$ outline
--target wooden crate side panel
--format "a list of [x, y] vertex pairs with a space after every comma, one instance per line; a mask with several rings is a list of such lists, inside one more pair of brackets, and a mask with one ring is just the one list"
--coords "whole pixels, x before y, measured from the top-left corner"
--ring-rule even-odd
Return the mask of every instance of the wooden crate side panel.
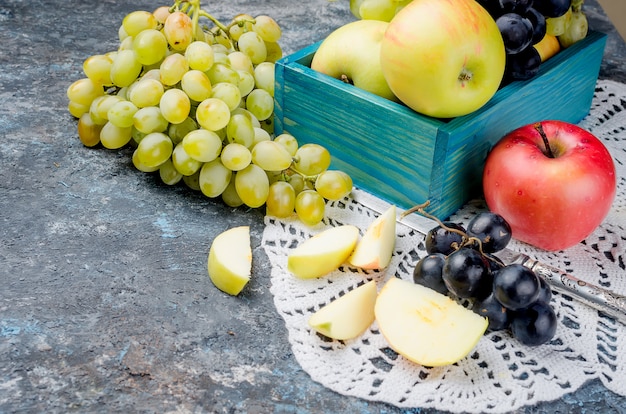
[[277, 107], [277, 133], [290, 132], [302, 143], [309, 142], [318, 143], [328, 148], [333, 157], [333, 168], [342, 169], [351, 175], [356, 185], [379, 196], [387, 201], [404, 206], [411, 205], [428, 197], [434, 148], [434, 137], [440, 123], [415, 117], [414, 113], [406, 108], [314, 71], [296, 63], [285, 67], [281, 74], [282, 88], [277, 98], [282, 102]]

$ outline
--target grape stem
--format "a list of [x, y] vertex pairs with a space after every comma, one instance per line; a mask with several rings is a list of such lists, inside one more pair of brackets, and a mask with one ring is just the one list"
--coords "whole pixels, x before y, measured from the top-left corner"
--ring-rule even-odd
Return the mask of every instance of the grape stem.
[[478, 238], [469, 235], [461, 230], [454, 228], [448, 226], [435, 216], [429, 213], [425, 210], [430, 204], [429, 199], [423, 203], [412, 207], [401, 214], [399, 219], [400, 221], [405, 217], [413, 213], [417, 213], [435, 221], [444, 229], [450, 232], [460, 235], [463, 241], [460, 245], [451, 246], [457, 250], [465, 246], [476, 244], [481, 254], [484, 255], [482, 244], [482, 241]]

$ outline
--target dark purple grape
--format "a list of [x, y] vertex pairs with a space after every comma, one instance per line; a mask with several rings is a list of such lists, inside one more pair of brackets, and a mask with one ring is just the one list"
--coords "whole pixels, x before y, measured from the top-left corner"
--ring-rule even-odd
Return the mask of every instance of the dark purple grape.
[[[451, 231], [441, 226], [437, 226], [429, 231], [425, 240], [426, 249], [429, 254], [436, 253], [440, 253], [447, 255], [459, 248], [463, 242], [463, 235]], [[463, 226], [453, 222], [443, 222], [445, 226], [459, 231], [465, 233]]]
[[447, 257], [440, 253], [435, 253], [422, 257], [417, 263], [414, 269], [413, 276], [414, 282], [423, 286], [428, 287], [442, 294], [447, 294], [448, 290], [442, 278], [443, 267], [445, 263], [446, 258]]
[[472, 237], [478, 238], [481, 242], [483, 252], [490, 253], [496, 252], [505, 248], [509, 242], [512, 236], [510, 225], [503, 217], [496, 213], [489, 211], [484, 211], [474, 216], [467, 225], [467, 234]]
[[492, 273], [495, 272], [505, 266], [505, 265], [500, 259], [495, 256], [494, 256], [487, 253], [484, 255], [487, 260], [489, 267], [489, 268]]
[[447, 256], [443, 269], [443, 280], [448, 290], [459, 298], [477, 298], [481, 299], [488, 296], [491, 293], [493, 280], [487, 260], [481, 253], [474, 249], [468, 247], [463, 247]]
[[532, 45], [517, 54], [510, 54], [506, 56], [505, 81], [508, 82], [518, 80], [527, 80], [533, 78], [538, 73], [541, 63], [541, 58], [537, 50]]
[[550, 287], [542, 277], [539, 278], [540, 282], [540, 291], [538, 296], [536, 300], [538, 301], [542, 301], [546, 303], [550, 303], [552, 296], [552, 292]]
[[530, 346], [537, 346], [545, 343], [551, 340], [555, 336], [557, 325], [557, 317], [553, 309], [548, 303], [541, 301], [537, 301], [528, 307], [513, 313], [510, 327], [512, 335], [523, 344]]
[[533, 37], [533, 26], [530, 20], [527, 18], [515, 13], [506, 13], [496, 19], [496, 23], [499, 29], [503, 39], [505, 48], [507, 54], [515, 54], [520, 52], [526, 48], [531, 44]]
[[536, 44], [544, 38], [547, 29], [545, 17], [534, 8], [530, 8], [526, 13], [525, 16], [531, 23], [533, 27], [533, 36], [530, 44]]
[[560, 17], [568, 11], [571, 6], [572, 0], [534, 0], [533, 7], [543, 15], [549, 18]]
[[512, 310], [517, 310], [525, 308], [537, 300], [540, 290], [540, 279], [531, 269], [519, 264], [513, 264], [504, 267], [493, 274], [493, 293], [496, 299], [504, 306]]
[[496, 300], [493, 293], [481, 301], [474, 302], [473, 308], [474, 312], [488, 319], [488, 331], [497, 331], [506, 329], [510, 326], [511, 312]]

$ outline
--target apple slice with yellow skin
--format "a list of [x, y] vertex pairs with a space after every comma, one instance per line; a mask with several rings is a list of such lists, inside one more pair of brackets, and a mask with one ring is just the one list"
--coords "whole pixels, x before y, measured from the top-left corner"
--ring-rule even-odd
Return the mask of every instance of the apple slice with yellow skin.
[[486, 331], [488, 324], [487, 319], [462, 306], [450, 298], [426, 287], [393, 277], [383, 286], [375, 304], [375, 317], [381, 332], [392, 349], [409, 360], [426, 367], [442, 366], [455, 363], [467, 356], [474, 348]]
[[250, 279], [251, 275], [252, 254], [250, 240], [249, 226], [239, 226], [227, 230], [219, 234], [213, 241], [210, 248], [208, 258], [208, 273], [210, 278], [215, 286], [226, 293], [233, 295], [238, 295]]
[[359, 237], [359, 231], [357, 227], [352, 225], [340, 225], [342, 226], [332, 227], [321, 232], [306, 240], [289, 253], [287, 265], [289, 271], [299, 278], [304, 279], [317, 278], [325, 275], [336, 269], [348, 259], [355, 247]]
[[382, 214], [377, 217], [370, 225], [361, 239], [357, 244], [354, 251], [348, 260], [351, 265], [364, 269], [382, 269], [388, 266], [391, 260], [395, 246], [396, 238], [396, 207], [392, 205]]
[[326, 337], [339, 340], [346, 340], [355, 338], [362, 334], [375, 320], [374, 309], [377, 296], [377, 291], [376, 282], [372, 280], [343, 295], [316, 311], [309, 319], [308, 323], [315, 330]]

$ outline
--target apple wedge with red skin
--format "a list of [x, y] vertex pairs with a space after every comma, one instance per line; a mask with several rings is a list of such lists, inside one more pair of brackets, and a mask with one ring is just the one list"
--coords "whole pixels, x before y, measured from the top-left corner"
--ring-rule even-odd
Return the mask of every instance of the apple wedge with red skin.
[[529, 124], [512, 131], [499, 140], [487, 156], [483, 174], [483, 190], [488, 209], [499, 214], [511, 225], [513, 238], [546, 250], [553, 251], [566, 249], [582, 241], [598, 227], [608, 214], [616, 193], [616, 173], [613, 160], [608, 150], [600, 140], [588, 131], [571, 123], [555, 120], [548, 120], [537, 123]]

